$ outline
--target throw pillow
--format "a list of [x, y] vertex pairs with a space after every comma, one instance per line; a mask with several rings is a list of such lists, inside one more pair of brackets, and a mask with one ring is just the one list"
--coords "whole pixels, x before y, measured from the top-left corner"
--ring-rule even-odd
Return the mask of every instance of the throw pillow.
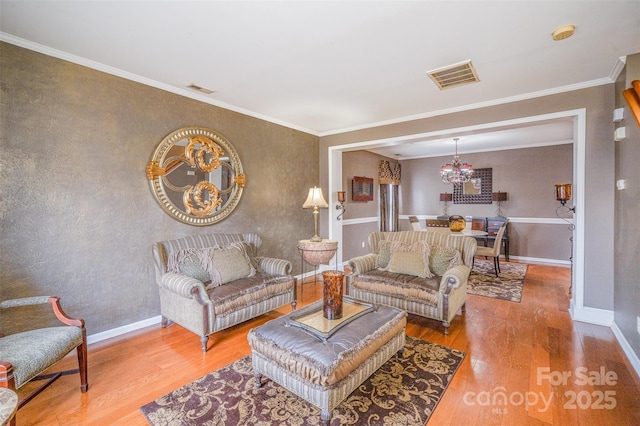
[[453, 267], [463, 264], [461, 258], [460, 252], [454, 248], [442, 246], [433, 246], [430, 248], [429, 261], [429, 268], [435, 275], [442, 276], [448, 270]]
[[205, 249], [206, 253], [204, 259], [206, 268], [211, 276], [211, 284], [205, 288], [209, 289], [239, 279], [249, 277], [255, 275], [255, 269], [252, 265], [245, 249], [244, 243], [240, 242], [235, 242], [223, 247], [218, 247]]
[[[389, 264], [386, 270], [397, 273], [403, 273], [418, 276], [422, 278], [431, 278], [433, 275], [429, 269], [429, 256], [430, 248], [428, 244], [422, 241], [410, 243], [395, 241], [390, 245], [391, 254]], [[402, 254], [404, 253], [416, 253], [414, 254]], [[394, 261], [394, 255], [396, 258]]]
[[392, 253], [387, 270], [390, 272], [417, 276], [423, 278], [427, 278], [431, 276], [429, 269], [428, 264], [425, 260], [425, 255], [423, 252], [409, 251], [396, 251]]
[[383, 269], [387, 268], [390, 260], [391, 254], [391, 250], [392, 242], [388, 240], [384, 240], [379, 243], [379, 250], [377, 262], [378, 262], [378, 268]]
[[199, 280], [205, 283], [211, 280], [211, 278], [209, 273], [201, 260], [200, 249], [187, 249], [173, 252], [170, 254], [167, 261], [168, 265], [168, 272], [184, 274], [185, 275]]
[[408, 243], [401, 241], [384, 240], [379, 243], [379, 250], [377, 262], [377, 267], [382, 270], [386, 270], [390, 261], [391, 255], [394, 251], [415, 251], [415, 243]]
[[261, 264], [257, 261], [256, 256], [254, 253], [253, 248], [250, 244], [244, 241], [241, 244], [244, 246], [245, 252], [247, 255], [252, 267], [257, 271], [261, 271], [260, 265]]

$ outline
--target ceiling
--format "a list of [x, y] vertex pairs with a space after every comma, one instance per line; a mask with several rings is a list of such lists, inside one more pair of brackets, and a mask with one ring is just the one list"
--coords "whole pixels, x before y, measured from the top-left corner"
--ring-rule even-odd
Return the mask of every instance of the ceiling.
[[[610, 83], [617, 77], [626, 55], [640, 52], [640, 1], [307, 1], [21, 1], [0, 0], [0, 39], [21, 46], [320, 136], [351, 130]], [[512, 145], [566, 143], [573, 140], [570, 122], [538, 123], [533, 132], [528, 125], [461, 136], [459, 152], [504, 149]], [[391, 142], [375, 152], [400, 159], [453, 153], [451, 138]], [[471, 59], [480, 82], [439, 90], [425, 72]], [[575, 25], [575, 35], [562, 41], [552, 41], [552, 30], [567, 24]], [[210, 95], [186, 87], [193, 84], [215, 91]]]

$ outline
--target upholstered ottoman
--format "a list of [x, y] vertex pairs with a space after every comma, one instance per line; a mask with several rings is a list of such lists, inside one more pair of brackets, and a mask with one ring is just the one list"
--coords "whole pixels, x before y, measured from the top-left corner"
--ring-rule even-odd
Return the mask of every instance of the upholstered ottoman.
[[[321, 409], [321, 419], [327, 425], [330, 421], [333, 409], [388, 360], [395, 354], [402, 351], [405, 342], [406, 312], [391, 307], [368, 305], [344, 298], [342, 320], [322, 320], [322, 304], [321, 300], [295, 312], [271, 321], [249, 332], [248, 340], [252, 350], [252, 362], [256, 379], [256, 387], [260, 388], [262, 376], [267, 377], [293, 393]], [[319, 311], [321, 325], [316, 329], [304, 320], [317, 316]], [[362, 306], [369, 307], [363, 311]]]

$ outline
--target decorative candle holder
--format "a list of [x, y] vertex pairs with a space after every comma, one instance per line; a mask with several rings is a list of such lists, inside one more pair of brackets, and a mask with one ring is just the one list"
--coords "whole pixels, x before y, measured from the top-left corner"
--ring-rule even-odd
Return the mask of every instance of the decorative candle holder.
[[323, 292], [323, 317], [330, 320], [342, 319], [343, 293], [344, 272], [338, 271], [324, 271], [323, 276], [324, 285]]

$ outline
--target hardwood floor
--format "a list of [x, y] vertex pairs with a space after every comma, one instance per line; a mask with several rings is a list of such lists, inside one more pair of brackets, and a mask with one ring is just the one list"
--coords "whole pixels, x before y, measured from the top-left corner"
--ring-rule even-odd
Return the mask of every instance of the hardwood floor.
[[[640, 382], [609, 328], [571, 321], [568, 311], [569, 269], [561, 267], [530, 265], [526, 277], [522, 302], [516, 303], [469, 295], [465, 314], [454, 319], [447, 337], [437, 322], [410, 315], [407, 330], [408, 335], [464, 351], [468, 354], [429, 421], [428, 425], [640, 425]], [[290, 307], [285, 307], [253, 320], [213, 335], [213, 347], [203, 355], [197, 336], [176, 325], [163, 329], [159, 325], [89, 346], [89, 392], [80, 394], [78, 375], [63, 377], [17, 413], [18, 425], [148, 425], [139, 407], [179, 387], [251, 353], [245, 336], [249, 330], [290, 311]], [[302, 285], [299, 307], [321, 297], [321, 285], [310, 282]], [[602, 370], [609, 380], [583, 385], [584, 376], [591, 375], [594, 381]], [[66, 357], [56, 368], [70, 367], [76, 360]]]

